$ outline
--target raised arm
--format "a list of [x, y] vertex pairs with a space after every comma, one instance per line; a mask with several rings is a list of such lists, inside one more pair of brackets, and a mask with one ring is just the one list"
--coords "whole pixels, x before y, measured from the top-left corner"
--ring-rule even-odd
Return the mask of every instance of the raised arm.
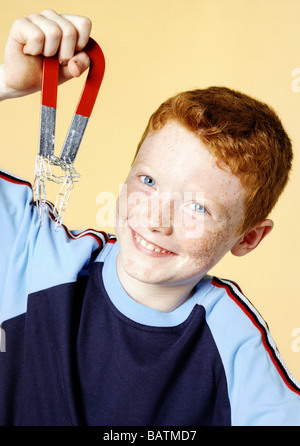
[[46, 10], [40, 14], [33, 14], [27, 17], [17, 19], [12, 26], [5, 49], [4, 62], [0, 67], [0, 100], [23, 96], [39, 91], [41, 85], [42, 63], [42, 56], [53, 57], [57, 52], [61, 64], [60, 69], [59, 82], [62, 83], [74, 77], [80, 76], [89, 66], [89, 58], [82, 50], [87, 44], [91, 29], [91, 22], [87, 17], [65, 14], [58, 14], [52, 10]]

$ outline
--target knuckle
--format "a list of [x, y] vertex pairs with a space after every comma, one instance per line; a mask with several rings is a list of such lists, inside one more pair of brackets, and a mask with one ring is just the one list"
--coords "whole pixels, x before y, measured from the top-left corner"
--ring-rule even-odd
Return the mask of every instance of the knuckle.
[[21, 26], [23, 26], [27, 19], [24, 17], [20, 17], [16, 19], [15, 19], [12, 24], [12, 29], [19, 28]]
[[28, 15], [27, 19], [28, 17], [28, 19], [33, 21], [39, 17], [39, 14], [33, 13], [29, 15]]
[[52, 24], [47, 33], [49, 38], [56, 41], [56, 40], [60, 40], [61, 36], [62, 36], [62, 32], [59, 26], [55, 24]]
[[87, 17], [81, 17], [81, 26], [86, 29], [91, 29], [92, 25], [92, 21]]
[[75, 28], [75, 27], [70, 24], [68, 24], [64, 27], [63, 32], [63, 37], [67, 39], [75, 40], [77, 36], [77, 32]]
[[49, 8], [45, 9], [41, 14], [42, 15], [50, 17], [56, 16], [58, 15], [53, 9]]
[[84, 35], [88, 35], [89, 34], [91, 30], [92, 24], [91, 20], [87, 17], [81, 16], [79, 16], [77, 20], [77, 26], [76, 24], [79, 33]]
[[32, 31], [30, 38], [31, 41], [37, 44], [42, 44], [44, 41], [44, 35], [42, 31], [40, 29], [36, 28]]

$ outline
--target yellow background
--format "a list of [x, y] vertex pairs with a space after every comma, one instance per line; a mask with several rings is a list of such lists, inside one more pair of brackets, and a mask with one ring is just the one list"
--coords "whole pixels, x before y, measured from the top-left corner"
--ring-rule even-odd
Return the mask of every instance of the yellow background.
[[[296, 77], [292, 75], [294, 69], [300, 67], [300, 0], [46, 0], [1, 0], [0, 27], [1, 31], [0, 50], [2, 54], [10, 27], [15, 18], [51, 7], [60, 13], [65, 12], [89, 16], [93, 22], [92, 34], [104, 51], [107, 65], [106, 72], [97, 103], [87, 128], [76, 162], [76, 167], [83, 177], [73, 192], [65, 220], [66, 224], [72, 228], [97, 227], [96, 216], [99, 209], [96, 199], [100, 191], [109, 191], [117, 195], [120, 183], [124, 181], [138, 141], [150, 114], [166, 98], [182, 90], [217, 85], [226, 85], [259, 98], [273, 106], [278, 113], [294, 143], [295, 159], [291, 180], [272, 216], [275, 221], [275, 229], [253, 253], [242, 258], [227, 255], [213, 271], [217, 275], [237, 281], [246, 295], [267, 321], [280, 351], [291, 372], [300, 381], [300, 351], [299, 246], [300, 128], [300, 94]], [[0, 136], [1, 146], [1, 167], [32, 182], [38, 142], [40, 95], [36, 94], [30, 97], [1, 102]], [[60, 87], [57, 121], [56, 154], [60, 150], [84, 81], [82, 78]]]

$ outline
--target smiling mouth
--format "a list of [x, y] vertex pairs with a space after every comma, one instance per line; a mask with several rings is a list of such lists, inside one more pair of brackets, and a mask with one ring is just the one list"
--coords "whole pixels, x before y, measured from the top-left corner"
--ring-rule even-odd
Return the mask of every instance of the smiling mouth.
[[147, 251], [149, 251], [149, 254], [164, 255], [176, 255], [176, 254], [163, 248], [148, 241], [132, 230], [133, 238], [136, 244], [139, 246], [143, 248]]

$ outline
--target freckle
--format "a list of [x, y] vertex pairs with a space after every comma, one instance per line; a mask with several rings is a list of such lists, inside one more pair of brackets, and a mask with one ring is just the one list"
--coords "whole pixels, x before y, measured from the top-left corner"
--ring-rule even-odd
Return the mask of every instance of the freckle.
[[130, 259], [128, 259], [127, 262], [128, 267], [131, 267], [133, 265], [133, 261]]

